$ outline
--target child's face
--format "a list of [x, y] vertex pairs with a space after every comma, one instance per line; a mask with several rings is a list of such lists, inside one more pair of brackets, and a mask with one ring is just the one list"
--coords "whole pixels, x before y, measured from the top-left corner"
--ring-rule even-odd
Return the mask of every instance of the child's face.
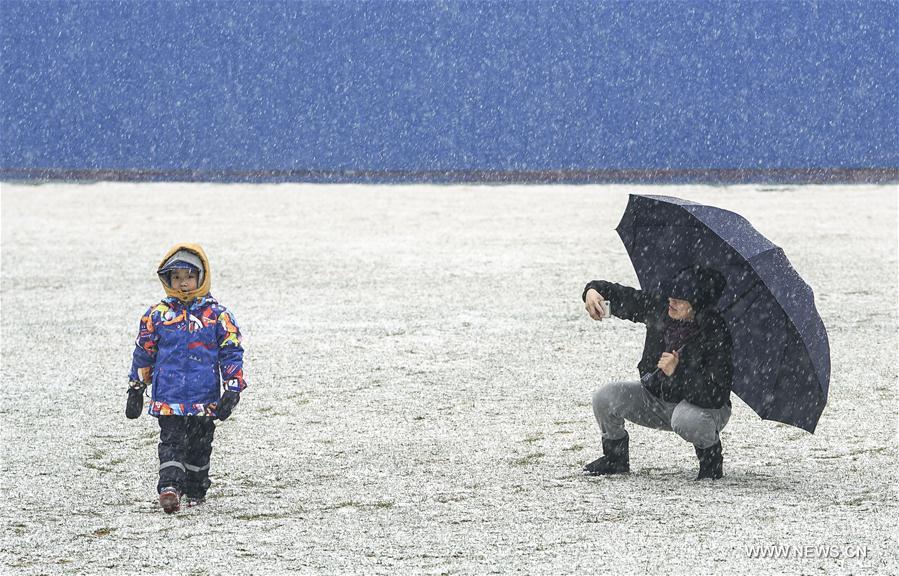
[[172, 288], [185, 292], [189, 292], [197, 289], [198, 285], [198, 275], [196, 271], [185, 269], [175, 269], [170, 274], [170, 284]]

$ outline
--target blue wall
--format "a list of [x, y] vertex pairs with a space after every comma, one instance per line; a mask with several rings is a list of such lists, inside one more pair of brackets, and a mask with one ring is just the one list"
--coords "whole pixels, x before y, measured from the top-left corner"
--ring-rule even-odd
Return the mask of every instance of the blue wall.
[[375, 171], [762, 168], [899, 168], [897, 2], [498, 2], [436, 1], [191, 3], [187, 2], [28, 2], [2, 1], [1, 167], [114, 170], [370, 170]]

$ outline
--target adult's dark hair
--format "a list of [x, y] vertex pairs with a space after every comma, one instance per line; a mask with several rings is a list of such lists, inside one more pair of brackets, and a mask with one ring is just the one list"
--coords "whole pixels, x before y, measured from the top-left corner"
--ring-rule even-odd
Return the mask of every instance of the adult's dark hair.
[[667, 295], [674, 298], [688, 301], [696, 311], [709, 307], [715, 307], [727, 284], [725, 277], [716, 270], [695, 265], [691, 265], [682, 269], [676, 274], [668, 285]]

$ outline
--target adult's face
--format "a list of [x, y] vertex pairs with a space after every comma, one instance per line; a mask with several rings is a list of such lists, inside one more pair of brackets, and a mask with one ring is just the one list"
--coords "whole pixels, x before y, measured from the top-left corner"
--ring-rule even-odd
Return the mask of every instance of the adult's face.
[[675, 320], [693, 320], [695, 313], [689, 301], [675, 298], [669, 298], [668, 315]]

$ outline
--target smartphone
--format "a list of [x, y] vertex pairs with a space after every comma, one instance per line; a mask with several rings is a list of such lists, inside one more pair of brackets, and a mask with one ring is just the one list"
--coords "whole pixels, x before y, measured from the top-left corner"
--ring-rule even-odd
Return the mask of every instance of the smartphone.
[[602, 318], [608, 318], [611, 316], [610, 309], [610, 302], [607, 300], [602, 300], [600, 304], [602, 311]]

